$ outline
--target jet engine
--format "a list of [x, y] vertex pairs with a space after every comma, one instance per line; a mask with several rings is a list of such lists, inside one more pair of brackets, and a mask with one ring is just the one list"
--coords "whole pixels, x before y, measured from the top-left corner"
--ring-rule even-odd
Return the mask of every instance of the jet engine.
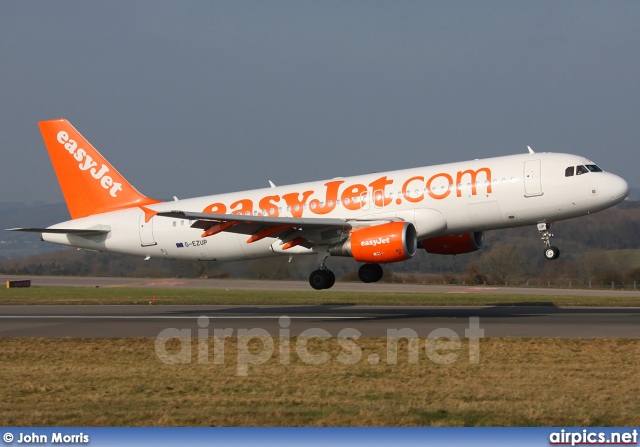
[[391, 222], [389, 223], [353, 230], [348, 238], [329, 247], [329, 254], [336, 256], [351, 256], [357, 261], [377, 264], [404, 261], [414, 256], [417, 249], [417, 233], [413, 224], [406, 222]]
[[421, 241], [421, 246], [429, 253], [436, 254], [453, 255], [473, 252], [479, 250], [484, 245], [484, 234], [481, 230], [480, 232], [475, 232], [433, 237]]

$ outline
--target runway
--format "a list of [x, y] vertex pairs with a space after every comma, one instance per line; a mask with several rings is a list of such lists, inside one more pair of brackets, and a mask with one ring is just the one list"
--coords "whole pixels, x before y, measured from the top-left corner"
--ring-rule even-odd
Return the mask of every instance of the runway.
[[[80, 287], [106, 287], [162, 288], [254, 290], [312, 291], [307, 281], [286, 281], [227, 279], [162, 278], [87, 277], [53, 276], [30, 276], [0, 275], [0, 281], [4, 284], [7, 280], [30, 279], [33, 286]], [[431, 285], [419, 284], [377, 283], [366, 284], [359, 282], [336, 282], [331, 291], [359, 292], [438, 293], [488, 293], [496, 295], [514, 294], [529, 295], [548, 295], [601, 296], [605, 297], [618, 296], [636, 297], [640, 298], [640, 290], [555, 288], [526, 287], [449, 285]]]
[[0, 337], [79, 337], [90, 338], [157, 337], [165, 328], [188, 329], [194, 338], [198, 335], [198, 329], [205, 330], [208, 336], [214, 336], [216, 329], [230, 329], [227, 335], [238, 335], [240, 330], [262, 329], [272, 336], [288, 335], [295, 336], [309, 329], [323, 330], [325, 335], [336, 336], [344, 329], [353, 329], [366, 337], [385, 337], [390, 330], [411, 329], [420, 337], [427, 337], [434, 329], [444, 328], [453, 330], [462, 338], [473, 323], [472, 317], [478, 317], [479, 329], [484, 331], [484, 337], [619, 338], [640, 338], [640, 308], [627, 308], [528, 306], [448, 307], [391, 307], [336, 305], [310, 306], [134, 306], [91, 305], [77, 306], [0, 306]]

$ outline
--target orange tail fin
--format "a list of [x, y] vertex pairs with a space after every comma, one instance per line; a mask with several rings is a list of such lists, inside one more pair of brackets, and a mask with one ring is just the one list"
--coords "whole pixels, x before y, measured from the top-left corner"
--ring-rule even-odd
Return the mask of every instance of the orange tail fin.
[[73, 219], [120, 209], [151, 204], [159, 202], [139, 193], [94, 147], [65, 119], [57, 119], [38, 123], [53, 165], [70, 214]]

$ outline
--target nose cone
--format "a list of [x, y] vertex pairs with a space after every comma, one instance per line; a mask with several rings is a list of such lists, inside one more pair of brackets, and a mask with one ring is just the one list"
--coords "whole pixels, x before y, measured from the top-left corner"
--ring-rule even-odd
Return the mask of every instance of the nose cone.
[[622, 178], [613, 174], [609, 174], [609, 178], [607, 180], [606, 187], [607, 195], [614, 204], [616, 204], [624, 200], [628, 196], [630, 189], [628, 183]]

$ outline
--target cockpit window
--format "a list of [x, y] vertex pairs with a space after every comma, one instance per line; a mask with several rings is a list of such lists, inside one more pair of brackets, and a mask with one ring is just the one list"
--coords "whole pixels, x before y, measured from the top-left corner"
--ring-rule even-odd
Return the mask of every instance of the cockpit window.
[[567, 167], [565, 171], [565, 175], [566, 177], [573, 176], [574, 174], [574, 169], [576, 169], [572, 166], [568, 167]]
[[586, 167], [589, 171], [594, 172], [603, 172], [601, 168], [600, 168], [596, 165], [586, 165]]
[[590, 172], [585, 166], [581, 165], [580, 165], [576, 167], [576, 175], [581, 175]]

